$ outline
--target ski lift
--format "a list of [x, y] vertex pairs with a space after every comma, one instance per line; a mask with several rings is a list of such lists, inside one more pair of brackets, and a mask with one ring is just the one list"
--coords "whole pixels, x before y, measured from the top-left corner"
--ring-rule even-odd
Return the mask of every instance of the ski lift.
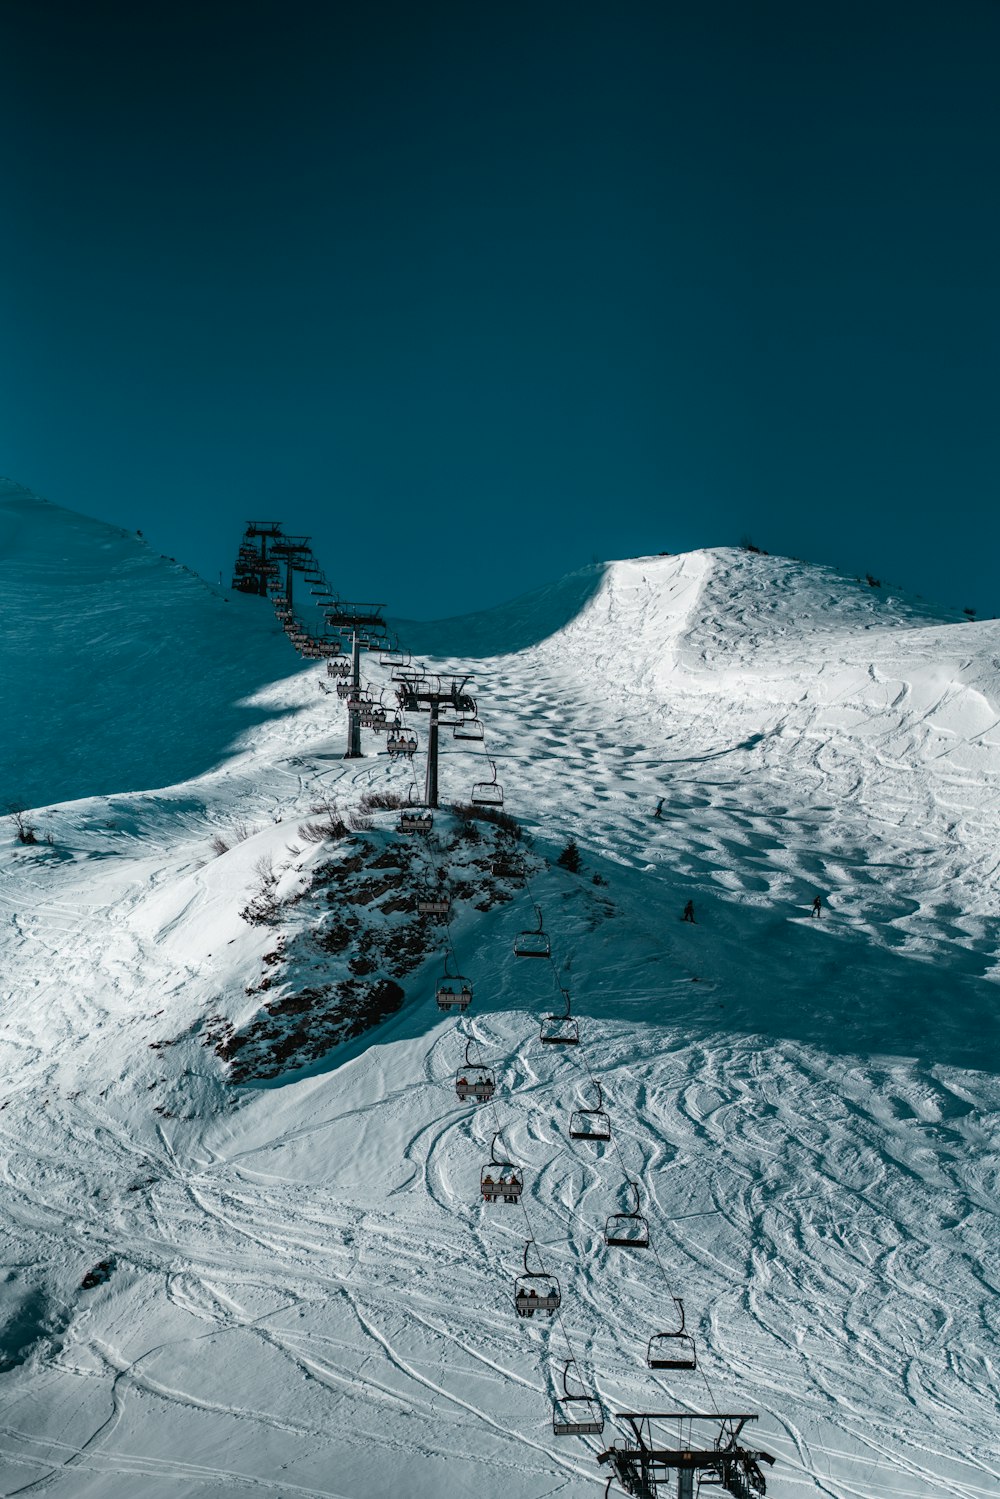
[[353, 689], [351, 682], [344, 680], [338, 681], [336, 689], [338, 697], [343, 700], [351, 697]]
[[601, 1084], [595, 1081], [597, 1092], [597, 1105], [593, 1108], [581, 1107], [571, 1114], [569, 1129], [570, 1139], [608, 1142], [611, 1137], [610, 1117], [603, 1107]]
[[350, 676], [352, 668], [350, 660], [344, 659], [328, 660], [326, 669], [329, 676], [346, 678]]
[[[471, 1038], [466, 1041], [465, 1065], [456, 1075], [456, 1093], [461, 1102], [473, 1097], [478, 1102], [487, 1102], [492, 1098], [495, 1091], [495, 1080], [492, 1070], [484, 1066], [471, 1063], [469, 1054]], [[439, 988], [438, 999], [439, 1006], [441, 1002]]]
[[450, 970], [450, 952], [446, 951], [443, 976], [438, 982], [436, 990], [436, 999], [439, 1009], [446, 1010], [457, 1008], [464, 1012], [473, 998], [473, 989], [469, 980]]
[[553, 1401], [553, 1436], [600, 1435], [604, 1428], [604, 1418], [600, 1404], [594, 1397], [584, 1393], [571, 1394], [567, 1383], [569, 1367], [577, 1362], [572, 1358], [567, 1361], [563, 1371], [563, 1393]]
[[495, 763], [491, 760], [492, 776], [491, 781], [481, 781], [473, 784], [470, 799], [472, 805], [499, 807], [503, 806], [503, 787], [497, 783], [497, 772]]
[[371, 709], [369, 727], [376, 732], [384, 732], [387, 728], [387, 717], [386, 710], [380, 705], [376, 705]]
[[514, 955], [518, 957], [535, 958], [550, 958], [551, 948], [549, 939], [543, 928], [541, 907], [535, 905], [537, 929], [527, 929], [518, 933], [513, 946]]
[[413, 807], [402, 809], [397, 825], [398, 833], [426, 836], [432, 832], [433, 826], [433, 814], [429, 809]]
[[644, 1249], [649, 1247], [649, 1227], [647, 1219], [639, 1212], [640, 1202], [639, 1188], [636, 1182], [629, 1180], [627, 1184], [634, 1195], [634, 1210], [630, 1212], [619, 1212], [608, 1217], [605, 1227], [605, 1244], [610, 1247], [622, 1247], [636, 1249]]
[[480, 742], [484, 740], [484, 727], [478, 717], [459, 719], [453, 726], [453, 739]]
[[386, 643], [381, 650], [379, 659], [380, 665], [392, 668], [401, 668], [409, 665], [411, 659], [408, 653], [403, 651], [397, 643]]
[[579, 1031], [578, 1024], [571, 1014], [570, 994], [567, 990], [561, 989], [565, 1003], [564, 1012], [560, 1014], [549, 1014], [542, 1018], [540, 1029], [540, 1041], [545, 1044], [556, 1045], [575, 1045], [579, 1043]]
[[450, 896], [444, 886], [440, 885], [438, 887], [426, 886], [418, 893], [417, 902], [417, 913], [422, 916], [430, 916], [440, 920], [446, 920], [450, 912], [451, 903]]
[[528, 1267], [528, 1252], [535, 1240], [531, 1239], [525, 1242], [523, 1258], [524, 1270], [515, 1280], [514, 1303], [518, 1317], [531, 1317], [536, 1312], [545, 1312], [551, 1317], [561, 1304], [561, 1293], [558, 1280], [543, 1270], [532, 1273]]
[[486, 1202], [502, 1201], [506, 1204], [516, 1204], [520, 1199], [523, 1189], [523, 1175], [520, 1169], [504, 1158], [496, 1156], [496, 1144], [500, 1136], [498, 1131], [493, 1138], [490, 1161], [481, 1169], [481, 1195]]
[[417, 740], [414, 733], [404, 731], [400, 725], [388, 730], [386, 744], [388, 754], [393, 757], [402, 757], [412, 758], [417, 748]]
[[679, 1326], [675, 1331], [654, 1334], [649, 1341], [647, 1352], [647, 1365], [650, 1369], [693, 1370], [697, 1368], [696, 1350], [693, 1337], [686, 1333], [683, 1300], [674, 1296], [674, 1302], [679, 1314], [680, 1321]]
[[423, 667], [416, 665], [407, 657], [406, 661], [395, 666], [391, 671], [390, 680], [396, 683], [406, 685], [422, 680], [425, 675]]

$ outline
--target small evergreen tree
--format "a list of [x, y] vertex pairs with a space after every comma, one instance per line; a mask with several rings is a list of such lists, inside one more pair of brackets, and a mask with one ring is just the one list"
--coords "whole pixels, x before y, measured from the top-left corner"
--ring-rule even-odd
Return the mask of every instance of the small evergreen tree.
[[577, 845], [574, 839], [570, 838], [556, 860], [557, 865], [572, 873], [578, 873], [581, 866], [581, 856]]

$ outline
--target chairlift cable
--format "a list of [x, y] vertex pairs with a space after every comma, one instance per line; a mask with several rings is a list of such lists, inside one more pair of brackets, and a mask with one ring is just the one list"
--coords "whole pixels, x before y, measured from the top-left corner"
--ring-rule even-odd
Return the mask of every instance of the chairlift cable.
[[[648, 1235], [648, 1246], [653, 1252], [653, 1258], [662, 1281], [672, 1299], [679, 1302], [662, 1261], [653, 1236]], [[634, 1181], [626, 1164], [618, 1131], [612, 1130], [611, 1141], [625, 1181]], [[590, 1066], [585, 1052], [579, 1052], [570, 1060], [584, 1072], [593, 1085], [601, 1087]], [[718, 1413], [719, 1407], [703, 1364], [699, 1359], [697, 1367], [705, 1385], [707, 1394], [714, 1411]], [[558, 988], [558, 968], [550, 943], [549, 959]], [[534, 896], [530, 878], [526, 873], [524, 880], [525, 888], [534, 903]], [[652, 1377], [656, 1379], [656, 1373], [651, 1371]]]

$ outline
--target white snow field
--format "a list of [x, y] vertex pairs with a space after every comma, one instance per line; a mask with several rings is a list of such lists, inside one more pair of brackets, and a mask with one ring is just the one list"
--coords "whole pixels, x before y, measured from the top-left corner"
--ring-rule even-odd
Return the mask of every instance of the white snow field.
[[[409, 774], [366, 732], [364, 761], [343, 761], [343, 705], [317, 690], [323, 667], [298, 665], [263, 599], [228, 597], [116, 529], [51, 506], [8, 483], [0, 493], [4, 797], [30, 807], [38, 845], [0, 836], [0, 1494], [93, 1499], [323, 1496], [327, 1499], [525, 1499], [603, 1494], [615, 1410], [756, 1411], [745, 1441], [774, 1455], [769, 1495], [979, 1499], [1000, 1494], [998, 875], [1000, 622], [974, 623], [815, 566], [724, 549], [596, 566], [503, 610], [400, 630], [432, 669], [468, 668], [509, 809], [534, 837], [530, 888], [485, 911], [461, 901], [450, 934], [476, 998], [461, 1019], [436, 1009], [437, 955], [408, 974], [397, 1013], [300, 1070], [237, 1086], [206, 1037], [210, 1015], [246, 1026], [291, 978], [259, 990], [277, 940], [309, 925], [309, 882], [361, 843], [392, 849], [395, 814], [375, 812], [372, 833], [342, 843], [309, 843], [297, 830], [320, 799], [355, 809], [365, 790], [408, 787]], [[550, 1403], [570, 1354], [606, 1412], [604, 1436], [554, 1438]], [[560, 1317], [516, 1318], [511, 1297], [528, 1231], [562, 1285]], [[648, 1337], [676, 1325], [672, 1295], [682, 1297], [700, 1369], [653, 1374], [645, 1365]], [[525, 1178], [524, 1207], [482, 1203], [478, 1179], [496, 1129]], [[605, 1217], [628, 1207], [625, 1177], [636, 1179], [655, 1254], [605, 1246]], [[498, 1073], [493, 1105], [458, 1102], [453, 1082], [471, 1035]], [[464, 800], [486, 765], [480, 746], [445, 743], [442, 800]], [[591, 1101], [598, 1077], [614, 1135], [608, 1146], [569, 1139], [569, 1112]], [[286, 903], [277, 928], [240, 919], [267, 857]], [[580, 1047], [541, 1046], [538, 1024], [569, 988]], [[512, 940], [538, 901], [555, 963], [515, 959]], [[443, 811], [419, 866], [453, 862], [454, 821]], [[572, 834], [584, 858], [578, 875], [548, 864]]]

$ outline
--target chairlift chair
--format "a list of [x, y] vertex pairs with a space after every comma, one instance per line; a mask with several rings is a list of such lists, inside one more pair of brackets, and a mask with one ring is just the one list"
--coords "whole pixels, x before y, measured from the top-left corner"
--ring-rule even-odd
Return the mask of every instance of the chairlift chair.
[[639, 1212], [640, 1202], [639, 1188], [636, 1182], [629, 1180], [627, 1184], [634, 1195], [634, 1210], [630, 1212], [621, 1212], [610, 1215], [606, 1221], [604, 1237], [607, 1246], [635, 1249], [645, 1249], [649, 1247], [649, 1227], [647, 1219]]
[[417, 913], [423, 916], [430, 916], [440, 920], [447, 919], [450, 912], [451, 900], [446, 890], [440, 886], [436, 887], [427, 887], [418, 894], [417, 903]]
[[386, 745], [388, 754], [393, 757], [405, 757], [412, 758], [417, 748], [417, 738], [412, 732], [404, 732], [401, 728], [389, 729], [387, 734]]
[[496, 1150], [497, 1141], [500, 1137], [499, 1132], [493, 1136], [490, 1161], [481, 1169], [481, 1195], [487, 1203], [501, 1201], [506, 1204], [516, 1204], [520, 1199], [523, 1189], [523, 1172], [503, 1157], [497, 1157]]
[[337, 684], [337, 696], [343, 700], [351, 698], [352, 690], [352, 686], [350, 682], [341, 679]]
[[533, 958], [549, 958], [551, 954], [551, 947], [549, 939], [543, 928], [541, 907], [535, 905], [537, 928], [524, 930], [518, 933], [513, 946], [514, 955], [518, 957]]
[[[467, 1008], [473, 997], [473, 987], [469, 980], [457, 973], [452, 973], [450, 965], [451, 953], [445, 951], [444, 972], [436, 987], [436, 1000], [439, 1008], [446, 1011], [456, 1007], [462, 1012]], [[468, 1045], [467, 1043], [466, 1054], [468, 1061]]]
[[502, 786], [496, 782], [497, 772], [495, 763], [491, 761], [492, 777], [491, 781], [482, 781], [474, 783], [470, 797], [471, 805], [480, 806], [502, 807], [504, 798]]
[[477, 717], [473, 718], [460, 719], [453, 726], [453, 739], [480, 742], [484, 740], [484, 727], [481, 721]]
[[575, 1045], [579, 1043], [579, 1029], [576, 1021], [571, 1014], [571, 1005], [569, 991], [561, 990], [564, 997], [564, 1011], [560, 1014], [555, 1013], [547, 1015], [542, 1018], [540, 1029], [540, 1040], [543, 1044], [556, 1045]]
[[433, 815], [429, 810], [423, 809], [410, 808], [401, 810], [397, 826], [397, 831], [403, 834], [409, 834], [425, 836], [429, 835], [433, 828]]
[[680, 1318], [679, 1327], [674, 1331], [657, 1333], [650, 1338], [647, 1350], [647, 1366], [651, 1369], [685, 1370], [692, 1371], [698, 1368], [694, 1338], [686, 1333], [683, 1301], [677, 1297], [673, 1297]]
[[604, 1428], [603, 1412], [599, 1403], [594, 1397], [585, 1393], [569, 1393], [567, 1380], [569, 1368], [577, 1361], [571, 1358], [566, 1363], [563, 1373], [563, 1393], [553, 1401], [553, 1436], [600, 1435]]
[[346, 659], [332, 659], [327, 662], [327, 674], [333, 677], [340, 677], [345, 678], [350, 676], [352, 669], [351, 662]]
[[[473, 1097], [478, 1102], [489, 1102], [495, 1091], [495, 1079], [492, 1070], [480, 1064], [472, 1063], [469, 1054], [471, 1043], [471, 1038], [466, 1040], [465, 1064], [456, 1075], [456, 1093], [461, 1102]], [[441, 1004], [439, 991], [438, 1003]]]
[[551, 1317], [561, 1304], [561, 1293], [558, 1279], [544, 1271], [531, 1272], [528, 1267], [528, 1252], [535, 1240], [528, 1240], [525, 1244], [523, 1259], [524, 1268], [515, 1281], [514, 1302], [516, 1314], [520, 1317], [531, 1317], [537, 1312], [545, 1312]]
[[598, 1098], [596, 1107], [592, 1108], [582, 1107], [571, 1113], [569, 1129], [570, 1138], [576, 1140], [588, 1140], [602, 1142], [610, 1141], [611, 1135], [610, 1117], [604, 1109], [600, 1082], [595, 1082]]

